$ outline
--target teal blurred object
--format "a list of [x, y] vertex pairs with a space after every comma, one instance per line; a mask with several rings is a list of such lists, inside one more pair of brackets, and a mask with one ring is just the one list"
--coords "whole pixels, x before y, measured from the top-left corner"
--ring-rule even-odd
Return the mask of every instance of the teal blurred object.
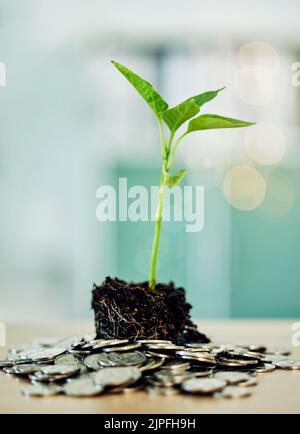
[[[227, 203], [219, 186], [209, 187], [213, 173], [206, 174], [192, 171], [184, 182], [190, 185], [203, 185], [208, 187], [205, 191], [205, 223], [203, 231], [195, 234], [185, 233], [184, 222], [165, 222], [164, 225], [159, 256], [158, 281], [165, 282], [172, 280], [177, 284], [186, 287], [188, 300], [193, 306], [193, 316], [202, 318], [245, 317], [298, 317], [300, 313], [300, 296], [299, 255], [300, 235], [298, 228], [300, 217], [300, 203], [298, 199], [300, 186], [300, 171], [277, 169], [266, 176], [269, 191], [266, 200], [258, 209], [248, 212], [240, 211], [232, 207]], [[117, 258], [117, 275], [121, 278], [136, 281], [147, 280], [154, 227], [153, 222], [120, 222], [115, 225], [116, 254]], [[114, 169], [113, 178], [128, 177], [128, 185], [142, 185], [146, 187], [158, 184], [159, 170], [122, 165]], [[283, 197], [278, 196], [277, 188], [285, 184], [286, 179], [292, 187], [293, 198], [289, 196], [289, 191], [282, 190]]]

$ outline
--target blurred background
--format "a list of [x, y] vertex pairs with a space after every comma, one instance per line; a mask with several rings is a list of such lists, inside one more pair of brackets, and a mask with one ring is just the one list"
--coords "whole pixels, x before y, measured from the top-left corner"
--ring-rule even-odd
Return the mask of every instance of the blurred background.
[[160, 253], [158, 275], [160, 281], [173, 280], [187, 289], [194, 316], [201, 318], [252, 317], [300, 317], [300, 246], [300, 89], [293, 78], [293, 65], [300, 60], [300, 3], [295, 0], [209, 1], [143, 0], [0, 0], [0, 61], [6, 65], [6, 87], [0, 87], [0, 199], [0, 321], [48, 321], [58, 318], [92, 318], [90, 307], [91, 288], [94, 281], [100, 283], [107, 274], [134, 281], [147, 280], [154, 223], [101, 223], [96, 220], [96, 189], [103, 184], [116, 185], [120, 176], [127, 176], [129, 185], [157, 185], [159, 180], [160, 150], [157, 126], [150, 109], [109, 62], [113, 58], [126, 65], [151, 82], [171, 105], [203, 91], [227, 87], [216, 99], [203, 108], [203, 112], [257, 121], [257, 126], [239, 130], [219, 130], [191, 134], [182, 144], [177, 156], [177, 168], [190, 168], [185, 184], [205, 186], [205, 225], [202, 233], [185, 233], [184, 224], [173, 222], [165, 224]]

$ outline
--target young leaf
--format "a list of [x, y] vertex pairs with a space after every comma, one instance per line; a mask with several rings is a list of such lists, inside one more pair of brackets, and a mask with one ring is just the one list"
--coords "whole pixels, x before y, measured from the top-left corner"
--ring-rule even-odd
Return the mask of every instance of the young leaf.
[[167, 110], [168, 106], [167, 102], [156, 92], [152, 85], [133, 72], [123, 65], [115, 61], [111, 61], [114, 65], [121, 73], [132, 85], [137, 91], [141, 95], [151, 108], [158, 118], [161, 112]]
[[185, 169], [181, 169], [180, 171], [173, 175], [170, 174], [166, 172], [164, 174], [163, 184], [164, 186], [173, 187], [179, 185], [180, 183], [183, 179], [187, 172], [187, 170]]
[[185, 122], [197, 114], [200, 110], [197, 104], [192, 100], [187, 101], [180, 104], [163, 112], [161, 115], [163, 119], [169, 128], [171, 133], [175, 133], [178, 128]]
[[255, 123], [224, 117], [216, 115], [209, 114], [205, 114], [191, 120], [189, 123], [187, 132], [192, 132], [192, 131], [212, 129], [227, 128], [234, 128], [250, 126], [255, 124]]
[[187, 101], [194, 100], [196, 104], [197, 104], [199, 108], [206, 103], [210, 101], [216, 97], [220, 91], [224, 90], [226, 88], [224, 87], [214, 91], [208, 91], [192, 97], [187, 100]]

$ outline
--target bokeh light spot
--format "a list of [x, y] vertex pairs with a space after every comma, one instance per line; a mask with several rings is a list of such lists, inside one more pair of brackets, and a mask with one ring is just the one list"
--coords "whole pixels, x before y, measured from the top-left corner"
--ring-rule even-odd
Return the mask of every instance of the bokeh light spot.
[[246, 67], [253, 66], [262, 68], [270, 72], [268, 73], [277, 74], [280, 68], [280, 61], [279, 56], [274, 48], [269, 44], [263, 41], [254, 41], [246, 44], [241, 47], [239, 51], [238, 58], [241, 67]]
[[234, 84], [235, 91], [239, 98], [245, 103], [257, 106], [263, 106], [270, 103], [274, 99], [276, 91], [276, 82], [274, 78], [270, 75], [267, 69], [256, 66], [244, 66], [238, 70], [235, 77]]
[[228, 171], [223, 182], [223, 192], [228, 202], [235, 208], [245, 211], [249, 211], [258, 207], [264, 200], [266, 192], [266, 183], [264, 178], [255, 168], [244, 165], [239, 166], [235, 166]]
[[245, 144], [247, 153], [254, 161], [263, 165], [272, 165], [278, 163], [283, 157], [286, 151], [286, 141], [281, 129], [274, 125], [266, 123], [261, 123], [259, 124], [247, 129], [245, 133]]

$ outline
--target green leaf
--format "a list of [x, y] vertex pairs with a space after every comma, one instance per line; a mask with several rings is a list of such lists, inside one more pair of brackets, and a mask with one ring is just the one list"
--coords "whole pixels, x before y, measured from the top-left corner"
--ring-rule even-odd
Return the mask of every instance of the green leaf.
[[205, 114], [191, 120], [189, 123], [187, 132], [192, 132], [192, 131], [212, 129], [227, 128], [234, 128], [245, 127], [255, 125], [255, 123], [224, 117], [216, 115], [209, 114]]
[[168, 108], [168, 104], [155, 90], [150, 83], [149, 83], [123, 65], [115, 61], [111, 61], [114, 65], [121, 73], [132, 85], [137, 91], [141, 95], [151, 108], [156, 116], [159, 117], [160, 113]]
[[197, 104], [199, 108], [206, 103], [210, 101], [216, 97], [220, 91], [221, 91], [225, 89], [225, 87], [224, 87], [217, 90], [212, 91], [208, 91], [192, 97], [187, 100], [187, 101], [194, 100], [196, 104]]
[[183, 179], [187, 172], [187, 170], [185, 169], [181, 169], [180, 171], [175, 174], [172, 175], [167, 172], [164, 172], [163, 184], [164, 186], [173, 187], [179, 185]]
[[163, 112], [161, 115], [163, 119], [169, 128], [172, 133], [176, 133], [175, 132], [183, 123], [191, 118], [197, 114], [200, 110], [198, 106], [194, 101], [195, 100], [191, 100], [182, 103], [174, 107]]

